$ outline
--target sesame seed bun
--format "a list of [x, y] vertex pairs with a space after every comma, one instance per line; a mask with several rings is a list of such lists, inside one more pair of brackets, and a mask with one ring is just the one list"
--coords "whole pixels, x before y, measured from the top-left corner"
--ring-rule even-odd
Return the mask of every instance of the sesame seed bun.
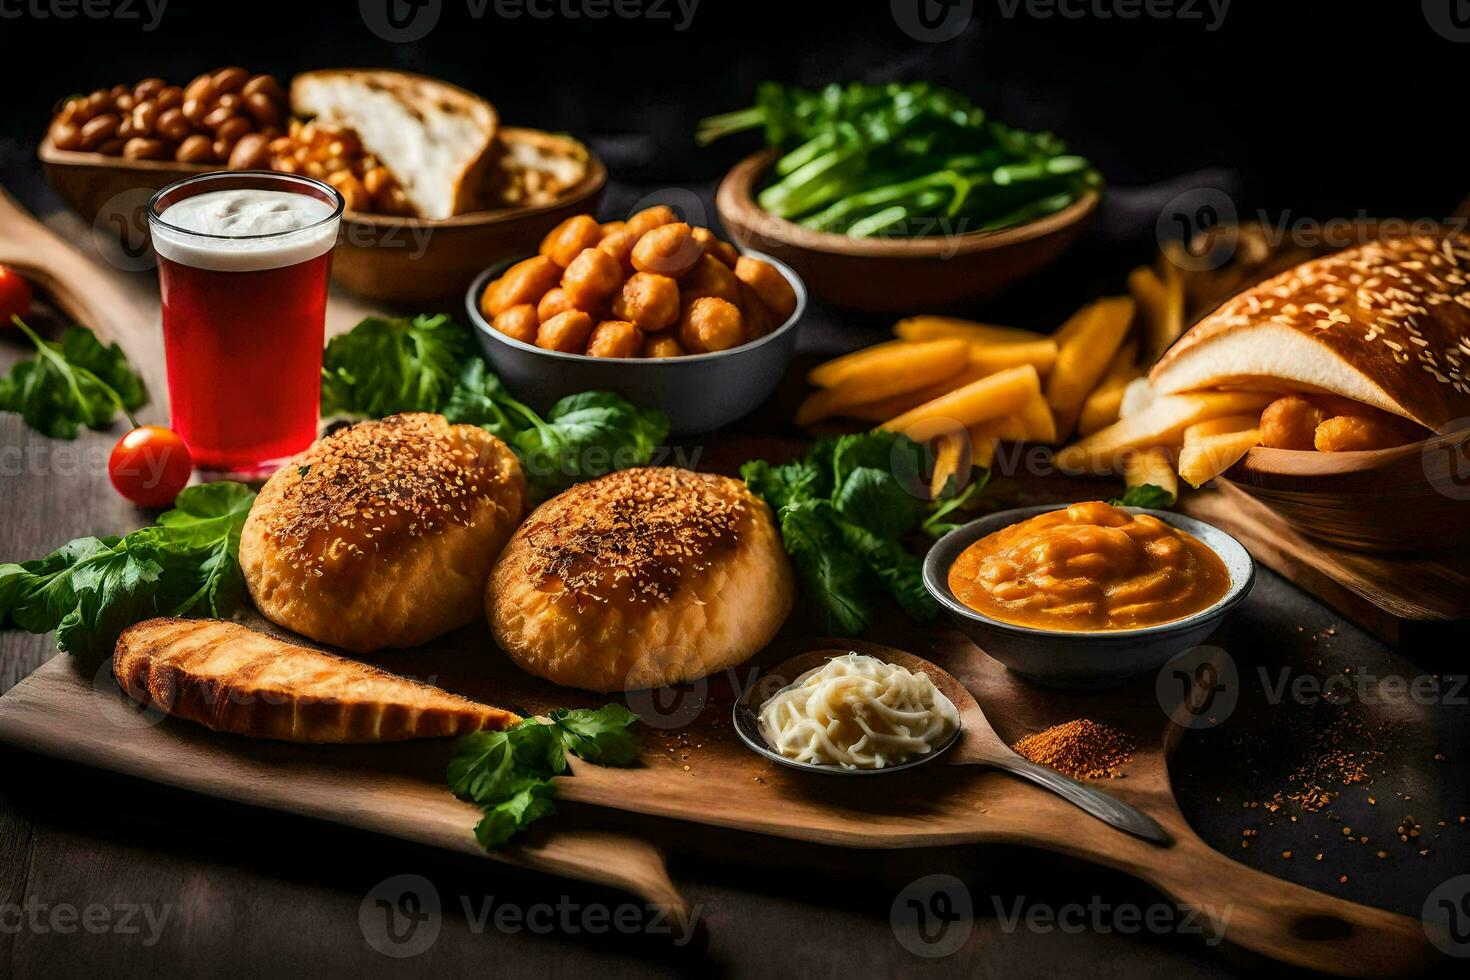
[[1439, 432], [1456, 420], [1470, 417], [1470, 237], [1409, 236], [1387, 239], [1306, 262], [1237, 295], [1186, 333], [1153, 368], [1149, 380], [1154, 391], [1165, 394], [1221, 387], [1276, 391], [1284, 389], [1335, 394], [1399, 415]]
[[416, 413], [359, 423], [321, 439], [275, 473], [260, 491], [242, 531], [239, 560], [256, 607], [271, 621], [314, 639], [354, 651], [419, 645], [478, 618], [485, 583], [496, 558], [524, 512], [526, 485], [520, 464], [505, 444], [474, 425], [452, 425], [441, 415]]
[[524, 670], [557, 683], [603, 693], [657, 687], [696, 679], [745, 661], [769, 643], [792, 608], [795, 590], [792, 571], [769, 509], [738, 480], [675, 468], [636, 468], [617, 472], [576, 486], [539, 507], [512, 537], [490, 577], [484, 600], [492, 631], [501, 648]]

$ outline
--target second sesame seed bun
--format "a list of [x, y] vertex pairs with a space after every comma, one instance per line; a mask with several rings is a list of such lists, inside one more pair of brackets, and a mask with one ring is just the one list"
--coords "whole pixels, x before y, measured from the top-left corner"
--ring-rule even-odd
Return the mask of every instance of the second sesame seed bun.
[[485, 592], [485, 607], [496, 642], [522, 669], [556, 683], [603, 693], [658, 687], [697, 679], [745, 661], [769, 643], [793, 607], [795, 591], [793, 574], [769, 508], [736, 479], [675, 468], [636, 468], [617, 472], [576, 486], [538, 507], [511, 539], [497, 563]]

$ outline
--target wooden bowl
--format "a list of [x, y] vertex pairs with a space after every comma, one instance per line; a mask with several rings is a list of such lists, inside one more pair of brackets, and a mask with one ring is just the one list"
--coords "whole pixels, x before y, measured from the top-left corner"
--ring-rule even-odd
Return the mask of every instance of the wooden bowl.
[[1324, 453], [1255, 447], [1222, 477], [1270, 506], [1296, 529], [1325, 542], [1355, 551], [1384, 552], [1442, 551], [1470, 543], [1470, 428], [1399, 447], [1375, 451]]
[[720, 183], [715, 203], [727, 231], [740, 245], [768, 253], [787, 263], [803, 277], [813, 294], [834, 305], [862, 311], [909, 313], [953, 307], [987, 298], [1053, 263], [1079, 236], [1098, 207], [1100, 192], [1092, 190], [1064, 210], [1021, 226], [997, 231], [911, 238], [854, 238], [838, 234], [812, 231], [763, 211], [756, 203], [755, 191], [763, 174], [776, 157], [776, 150], [766, 149], [736, 164]]
[[[595, 210], [608, 177], [603, 163], [589, 152], [587, 171], [580, 183], [550, 206], [517, 208], [473, 212], [444, 219], [408, 218], [348, 211], [343, 216], [341, 237], [333, 255], [332, 276], [337, 282], [368, 298], [395, 303], [424, 303], [460, 295], [483, 268], [503, 258], [534, 252], [544, 234], [567, 217]], [[178, 179], [222, 168], [165, 161], [136, 161], [93, 153], [58, 150], [47, 136], [37, 152], [48, 178], [63, 200], [100, 231], [106, 230], [122, 240], [130, 253], [147, 245], [146, 207], [153, 193]], [[530, 129], [501, 127], [501, 138], [546, 146], [575, 144], [570, 138]]]

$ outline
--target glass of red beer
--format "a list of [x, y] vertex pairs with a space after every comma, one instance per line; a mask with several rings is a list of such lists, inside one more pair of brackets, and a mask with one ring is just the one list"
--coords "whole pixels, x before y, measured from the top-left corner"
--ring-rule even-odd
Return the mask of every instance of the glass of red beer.
[[198, 469], [247, 478], [264, 476], [314, 441], [318, 425], [320, 378], [331, 251], [337, 239], [344, 198], [330, 185], [305, 177], [264, 171], [208, 173], [169, 185], [152, 197], [148, 213], [152, 242], [158, 257], [172, 426], [184, 440]]

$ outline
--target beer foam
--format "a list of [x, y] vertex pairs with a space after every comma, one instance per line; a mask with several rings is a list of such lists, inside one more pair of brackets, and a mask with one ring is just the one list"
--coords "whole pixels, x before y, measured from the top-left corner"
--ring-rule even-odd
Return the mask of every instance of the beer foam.
[[306, 194], [266, 189], [233, 189], [202, 193], [179, 201], [166, 208], [160, 217], [150, 223], [154, 248], [160, 256], [176, 263], [205, 270], [237, 272], [259, 271], [295, 265], [328, 252], [336, 242], [338, 222], [328, 220], [335, 210], [331, 204]]

